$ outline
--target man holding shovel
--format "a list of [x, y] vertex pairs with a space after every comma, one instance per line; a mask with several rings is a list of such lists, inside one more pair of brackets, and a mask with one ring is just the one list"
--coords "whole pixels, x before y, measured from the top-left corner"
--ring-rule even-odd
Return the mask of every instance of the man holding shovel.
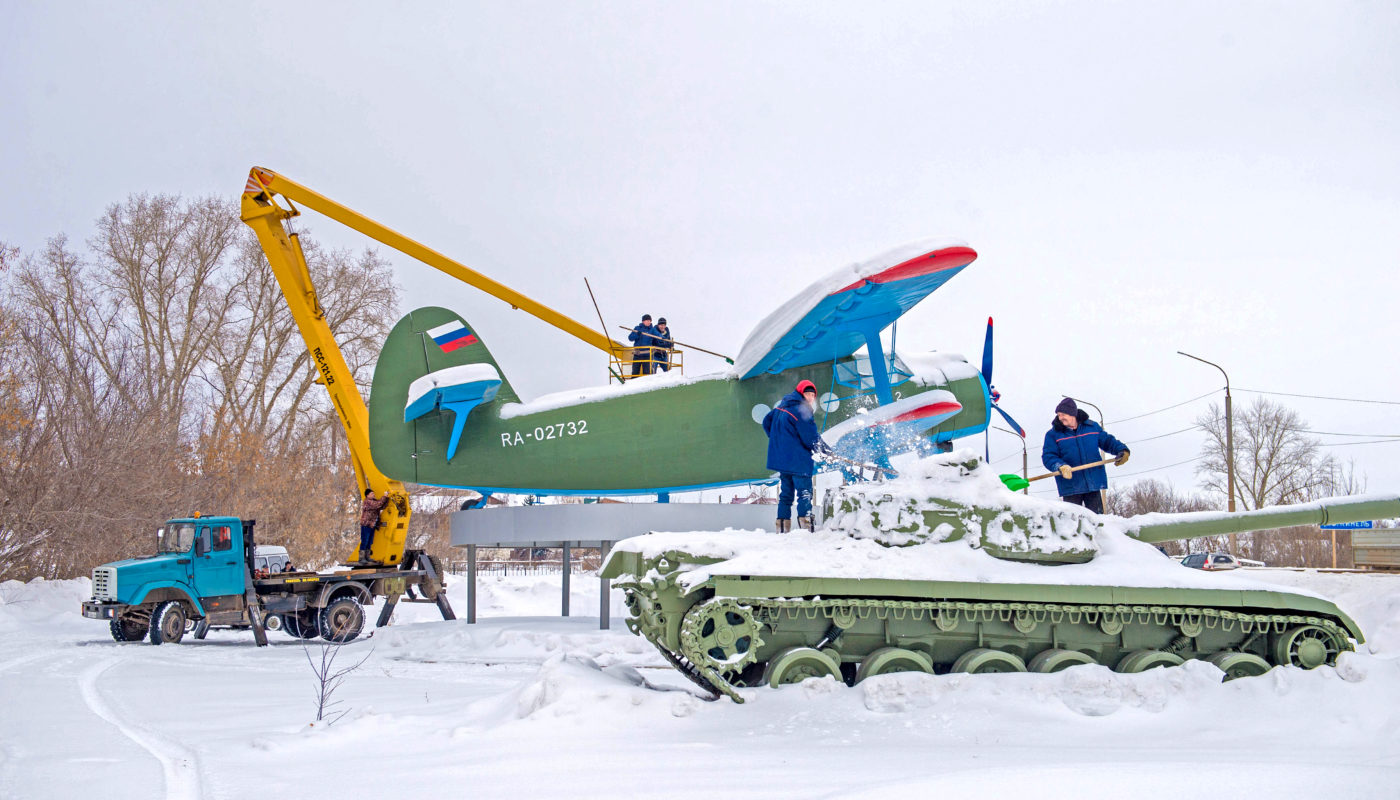
[[1062, 500], [1082, 506], [1096, 513], [1103, 513], [1101, 490], [1107, 489], [1106, 472], [1100, 450], [1117, 457], [1112, 462], [1119, 467], [1128, 461], [1130, 452], [1126, 446], [1088, 418], [1088, 414], [1078, 408], [1073, 399], [1066, 398], [1057, 405], [1052, 427], [1045, 435], [1042, 451], [1042, 464], [1056, 476], [1057, 488]]

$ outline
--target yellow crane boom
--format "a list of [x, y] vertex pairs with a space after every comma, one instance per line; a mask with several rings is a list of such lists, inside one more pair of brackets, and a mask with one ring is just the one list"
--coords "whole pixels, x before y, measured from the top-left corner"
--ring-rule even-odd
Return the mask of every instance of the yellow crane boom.
[[[411, 512], [403, 483], [388, 478], [374, 466], [369, 447], [368, 411], [351, 372], [327, 324], [296, 233], [288, 232], [286, 221], [301, 214], [294, 204], [301, 204], [512, 305], [619, 359], [628, 347], [607, 336], [302, 185], [266, 169], [253, 166], [241, 197], [241, 217], [255, 232], [345, 430], [361, 495], [366, 487], [393, 499], [380, 514], [381, 525], [368, 554], [358, 553], [352, 562], [367, 558], [387, 565], [399, 563], [404, 553], [407, 527]], [[285, 209], [274, 201], [279, 194], [288, 202]]]

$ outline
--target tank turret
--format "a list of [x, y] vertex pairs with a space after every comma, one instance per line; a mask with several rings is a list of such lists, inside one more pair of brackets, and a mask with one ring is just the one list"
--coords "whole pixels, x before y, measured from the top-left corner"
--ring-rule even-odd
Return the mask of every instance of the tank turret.
[[1210, 573], [1186, 568], [1147, 543], [1279, 527], [1400, 516], [1400, 496], [1365, 496], [1239, 513], [1150, 514], [1128, 519], [1094, 514], [1058, 500], [1013, 493], [971, 452], [922, 459], [890, 482], [850, 484], [825, 492], [823, 524], [814, 532], [782, 534], [754, 531], [653, 533], [617, 543], [601, 571], [626, 593], [629, 629], [651, 641], [670, 662], [702, 687], [742, 702], [745, 687], [774, 687], [824, 675], [852, 684], [889, 672], [1053, 672], [1080, 665], [1102, 665], [1124, 673], [1200, 660], [1219, 666], [1226, 679], [1259, 675], [1280, 664], [1312, 669], [1330, 664], [1364, 638], [1354, 620], [1325, 598], [1266, 583], [1244, 572]]

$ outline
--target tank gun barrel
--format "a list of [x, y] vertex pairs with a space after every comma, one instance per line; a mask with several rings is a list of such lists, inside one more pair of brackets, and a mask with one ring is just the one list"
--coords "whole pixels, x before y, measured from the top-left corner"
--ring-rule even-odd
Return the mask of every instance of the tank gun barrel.
[[1386, 494], [1374, 494], [1324, 499], [1297, 505], [1271, 507], [1257, 510], [1233, 513], [1223, 512], [1152, 513], [1130, 518], [1131, 525], [1126, 531], [1129, 536], [1149, 543], [1306, 525], [1321, 525], [1356, 522], [1400, 516], [1400, 495]]

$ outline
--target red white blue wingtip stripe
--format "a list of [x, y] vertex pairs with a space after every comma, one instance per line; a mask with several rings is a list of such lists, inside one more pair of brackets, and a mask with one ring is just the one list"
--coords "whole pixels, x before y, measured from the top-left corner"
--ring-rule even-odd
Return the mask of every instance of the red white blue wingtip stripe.
[[882, 284], [891, 283], [953, 269], [962, 269], [977, 258], [976, 250], [965, 246], [955, 246], [929, 252], [887, 268], [875, 274], [861, 279], [830, 294], [835, 295], [871, 284]]
[[457, 349], [477, 343], [479, 339], [460, 321], [454, 321], [428, 330], [426, 334], [445, 352], [451, 352]]
[[890, 419], [882, 424], [897, 424], [916, 421], [933, 417], [945, 418], [962, 410], [962, 405], [954, 401], [936, 401], [903, 413]]

